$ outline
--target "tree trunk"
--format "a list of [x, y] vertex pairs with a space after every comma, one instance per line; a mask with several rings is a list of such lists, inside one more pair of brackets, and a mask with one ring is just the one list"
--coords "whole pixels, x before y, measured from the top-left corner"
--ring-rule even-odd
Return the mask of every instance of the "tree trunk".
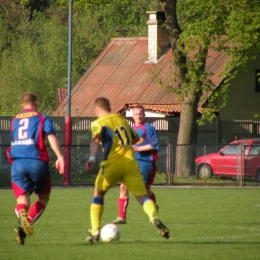
[[177, 142], [178, 145], [176, 150], [175, 173], [178, 177], [186, 177], [190, 175], [194, 174], [194, 150], [196, 141], [197, 129], [197, 108], [199, 96], [195, 94], [189, 93], [189, 96], [185, 97], [182, 103], [181, 109], [180, 122], [178, 135]]
[[176, 10], [177, 4], [177, 0], [161, 0], [160, 3], [166, 15], [166, 21], [167, 19], [166, 28], [171, 42], [172, 54], [174, 64], [173, 75], [175, 75], [175, 80], [176, 86], [182, 94], [180, 95], [181, 105], [181, 112], [179, 129], [177, 141], [178, 146], [176, 151], [175, 174], [179, 177], [186, 177], [194, 173], [194, 151], [197, 133], [197, 109], [200, 97], [199, 86], [203, 85], [200, 80], [200, 76], [203, 71], [204, 73], [207, 49], [199, 48], [200, 58], [197, 60], [201, 65], [197, 68], [200, 73], [196, 73], [198, 77], [192, 80], [186, 78], [188, 72], [186, 55], [181, 51], [185, 46], [178, 46], [178, 40], [182, 32], [178, 23]]

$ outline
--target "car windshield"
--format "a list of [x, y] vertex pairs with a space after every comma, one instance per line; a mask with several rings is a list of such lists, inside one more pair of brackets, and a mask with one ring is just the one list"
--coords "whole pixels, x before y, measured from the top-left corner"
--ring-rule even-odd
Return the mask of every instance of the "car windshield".
[[253, 144], [251, 147], [250, 152], [249, 150], [249, 155], [260, 155], [260, 144]]
[[248, 143], [234, 143], [236, 144], [232, 144], [222, 150], [222, 153], [225, 154], [237, 154], [239, 153], [239, 149], [240, 145], [241, 144], [242, 152], [244, 155], [247, 146], [248, 144]]

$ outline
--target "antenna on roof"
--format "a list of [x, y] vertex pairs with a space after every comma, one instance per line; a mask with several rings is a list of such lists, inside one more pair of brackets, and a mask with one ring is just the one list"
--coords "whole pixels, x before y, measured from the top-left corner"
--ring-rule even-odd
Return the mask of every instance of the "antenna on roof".
[[126, 35], [124, 34], [130, 30], [123, 28], [122, 29], [118, 29], [114, 31], [117, 32], [121, 33], [122, 38], [123, 37]]

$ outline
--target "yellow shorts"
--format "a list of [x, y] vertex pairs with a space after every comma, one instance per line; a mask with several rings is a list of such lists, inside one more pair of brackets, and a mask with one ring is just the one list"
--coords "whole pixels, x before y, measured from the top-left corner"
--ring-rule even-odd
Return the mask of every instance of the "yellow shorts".
[[99, 190], [106, 191], [112, 187], [119, 183], [123, 183], [128, 189], [132, 193], [136, 196], [142, 195], [146, 195], [147, 193], [144, 182], [142, 176], [140, 172], [138, 163], [135, 159], [131, 159], [123, 157], [112, 162], [104, 161], [102, 162], [95, 182], [95, 185]]

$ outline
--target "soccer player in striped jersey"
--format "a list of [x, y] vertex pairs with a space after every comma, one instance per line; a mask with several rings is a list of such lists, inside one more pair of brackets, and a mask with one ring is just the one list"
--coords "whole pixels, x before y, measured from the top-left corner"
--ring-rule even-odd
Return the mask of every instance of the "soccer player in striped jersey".
[[[133, 148], [135, 152], [135, 159], [138, 161], [141, 174], [142, 174], [148, 195], [154, 202], [156, 205], [156, 198], [155, 194], [151, 191], [151, 186], [154, 180], [156, 172], [156, 162], [158, 158], [157, 154], [159, 147], [159, 140], [158, 135], [154, 127], [150, 123], [145, 120], [145, 110], [143, 106], [137, 106], [133, 108], [134, 128], [141, 139], [139, 142], [133, 145]], [[125, 185], [121, 183], [120, 188], [120, 194], [118, 200], [118, 208], [119, 214], [117, 218], [112, 222], [115, 224], [126, 224], [127, 208], [129, 202], [129, 198], [128, 191]]]
[[[12, 186], [17, 202], [15, 209], [16, 214], [19, 220], [20, 224], [15, 230], [16, 238], [17, 243], [23, 245], [26, 236], [33, 236], [33, 224], [43, 213], [49, 201], [51, 188], [51, 178], [48, 166], [49, 156], [44, 141], [46, 135], [53, 150], [57, 157], [56, 163], [56, 167], [60, 174], [64, 174], [64, 161], [60, 146], [54, 129], [52, 120], [47, 116], [37, 111], [38, 102], [36, 95], [30, 92], [25, 92], [22, 97], [21, 102], [22, 111], [15, 116], [11, 121], [10, 130], [11, 144], [6, 154], [12, 165], [11, 170], [11, 178]], [[34, 191], [37, 195], [38, 199], [30, 206], [30, 196]]]

